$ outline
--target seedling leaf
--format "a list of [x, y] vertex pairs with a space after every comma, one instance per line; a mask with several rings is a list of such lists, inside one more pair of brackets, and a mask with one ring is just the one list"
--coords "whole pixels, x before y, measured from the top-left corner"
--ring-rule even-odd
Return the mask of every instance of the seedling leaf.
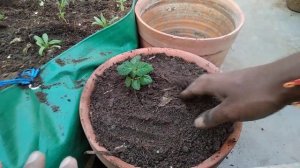
[[106, 25], [107, 23], [106, 19], [103, 15], [102, 12], [100, 16], [100, 17], [103, 24]]
[[41, 56], [45, 55], [44, 54], [45, 47], [43, 46], [41, 47], [40, 47], [39, 51], [39, 55]]
[[141, 56], [134, 56], [136, 57], [132, 58], [130, 62], [133, 64], [135, 64], [139, 62], [140, 62], [141, 58]]
[[128, 61], [125, 62], [117, 67], [118, 74], [122, 76], [125, 76], [130, 74], [130, 73], [133, 69], [132, 63]]
[[35, 35], [34, 38], [36, 40], [36, 44], [40, 46], [42, 46], [44, 43], [43, 39], [40, 37]]
[[142, 86], [148, 85], [152, 83], [153, 82], [152, 78], [148, 75], [144, 75], [144, 76], [140, 78], [140, 82]]
[[62, 47], [58, 45], [54, 45], [49, 48], [56, 48], [60, 49]]
[[140, 90], [141, 89], [141, 85], [139, 80], [133, 80], [132, 83], [132, 85], [131, 85], [134, 90]]
[[45, 44], [48, 44], [48, 39], [49, 41], [48, 36], [45, 32], [42, 36], [42, 38]]
[[148, 74], [153, 71], [153, 69], [152, 65], [149, 64], [144, 62], [140, 62], [137, 67], [136, 75], [141, 77], [147, 74]]
[[63, 42], [60, 40], [52, 40], [48, 43], [51, 45], [57, 44], [61, 44]]
[[132, 79], [131, 78], [127, 76], [125, 82], [126, 87], [130, 87], [132, 82]]
[[[95, 21], [97, 22], [101, 22], [101, 20], [97, 17], [94, 16]], [[94, 21], [94, 23], [95, 23], [95, 22]]]

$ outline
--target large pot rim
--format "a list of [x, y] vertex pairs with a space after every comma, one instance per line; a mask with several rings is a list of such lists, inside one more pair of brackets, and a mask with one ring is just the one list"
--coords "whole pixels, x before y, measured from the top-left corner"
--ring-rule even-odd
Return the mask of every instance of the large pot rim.
[[141, 16], [141, 12], [140, 8], [141, 8], [142, 1], [137, 1], [135, 8], [135, 14], [138, 22], [142, 23], [145, 26], [150, 30], [158, 34], [161, 34], [167, 37], [172, 38], [180, 39], [184, 40], [199, 41], [210, 41], [224, 39], [228, 38], [238, 33], [244, 24], [245, 20], [245, 16], [238, 4], [232, 0], [225, 0], [229, 3], [234, 6], [238, 14], [239, 20], [240, 18], [240, 23], [236, 26], [234, 30], [229, 33], [225, 35], [211, 38], [202, 38], [204, 39], [198, 38], [194, 38], [177, 36], [165, 33], [156, 29], [152, 28], [151, 26], [144, 22], [144, 21]]
[[[118, 62], [121, 62], [131, 57], [142, 54], [151, 54], [164, 53], [169, 56], [177, 56], [182, 58], [189, 62], [192, 62], [205, 69], [210, 73], [216, 73], [220, 72], [218, 68], [214, 65], [206, 60], [194, 54], [184, 51], [175, 49], [165, 48], [151, 48], [143, 48], [134, 50], [117, 55], [98, 67], [92, 74], [88, 80], [83, 90], [80, 101], [80, 106], [79, 110], [80, 116], [80, 121], [86, 136], [91, 146], [96, 153], [99, 158], [101, 156], [115, 166], [123, 168], [131, 168], [135, 166], [129, 164], [114, 156], [106, 155], [107, 149], [99, 145], [96, 140], [96, 136], [94, 133], [89, 116], [90, 96], [94, 88], [95, 79], [100, 75], [108, 68]], [[220, 150], [204, 161], [195, 167], [198, 168], [206, 168], [214, 166], [221, 162], [229, 153], [233, 148], [239, 138], [241, 131], [242, 127], [242, 123], [238, 122], [234, 124], [234, 130], [227, 139], [220, 149]]]

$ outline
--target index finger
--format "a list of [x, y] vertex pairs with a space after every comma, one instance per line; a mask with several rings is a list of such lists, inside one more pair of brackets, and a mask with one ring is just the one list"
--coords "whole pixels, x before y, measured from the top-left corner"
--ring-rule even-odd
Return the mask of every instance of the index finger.
[[185, 90], [181, 92], [180, 97], [180, 98], [185, 99], [190, 99], [194, 97], [203, 95], [212, 94], [213, 91], [211, 83], [211, 79], [210, 75], [205, 74], [199, 77], [186, 88]]

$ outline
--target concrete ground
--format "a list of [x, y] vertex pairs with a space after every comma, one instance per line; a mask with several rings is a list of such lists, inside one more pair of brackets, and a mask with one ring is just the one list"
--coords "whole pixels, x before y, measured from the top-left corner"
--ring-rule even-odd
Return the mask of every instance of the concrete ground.
[[[223, 65], [222, 70], [227, 71], [239, 69], [271, 62], [296, 52], [300, 52], [300, 14], [287, 10], [285, 0], [234, 0], [240, 5], [246, 16], [246, 22], [244, 26]], [[222, 163], [218, 168], [247, 168], [276, 165], [285, 164], [294, 164], [300, 161], [300, 108], [288, 107], [267, 118], [256, 121], [244, 123], [242, 134], [236, 146], [229, 156]]]

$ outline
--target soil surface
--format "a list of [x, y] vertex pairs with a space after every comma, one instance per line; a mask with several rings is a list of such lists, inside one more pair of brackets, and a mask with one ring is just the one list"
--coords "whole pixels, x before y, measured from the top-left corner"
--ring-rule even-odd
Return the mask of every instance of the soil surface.
[[129, 163], [139, 167], [182, 168], [195, 166], [208, 158], [218, 150], [232, 131], [233, 131], [232, 124], [225, 124], [213, 129], [204, 130], [198, 129], [193, 126], [194, 119], [203, 112], [214, 107], [220, 103], [218, 100], [212, 97], [204, 97], [195, 99], [191, 102], [185, 102], [178, 98], [179, 93], [192, 81], [202, 74], [206, 72], [194, 64], [187, 63], [178, 58], [168, 57], [159, 54], [154, 56], [143, 57], [143, 60], [152, 64], [154, 68], [154, 72], [150, 74], [154, 82], [138, 91], [134, 91], [126, 87], [124, 83], [124, 78], [118, 75], [116, 71], [116, 65], [105, 71], [104, 75], [97, 79], [95, 89], [91, 98], [90, 112], [90, 116], [93, 128], [97, 136], [98, 143], [105, 146], [109, 150], [108, 154], [114, 155]]
[[[57, 15], [58, 11], [56, 0], [46, 0], [44, 6], [40, 6], [38, 0], [23, 0], [21, 1], [15, 0], [13, 1], [7, 1], [7, 3], [0, 3], [0, 13], [5, 15], [5, 19], [0, 22], [0, 79], [6, 79], [15, 77], [17, 73], [28, 68], [35, 67], [39, 67], [54, 57], [77, 43], [86, 37], [101, 29], [100, 27], [90, 25], [94, 21], [93, 16], [100, 16], [100, 12], [109, 20], [116, 16], [120, 19], [130, 10], [132, 1], [128, 0], [125, 5], [125, 11], [120, 11], [115, 1], [111, 0], [103, 0], [99, 1], [93, 0], [76, 1], [71, 1], [67, 7], [65, 17], [68, 23], [58, 19]], [[58, 49], [47, 52], [45, 56], [38, 56], [38, 48], [33, 37], [35, 35], [41, 36], [43, 33], [47, 33], [50, 40], [56, 39], [58, 40], [62, 40], [61, 49]]]

